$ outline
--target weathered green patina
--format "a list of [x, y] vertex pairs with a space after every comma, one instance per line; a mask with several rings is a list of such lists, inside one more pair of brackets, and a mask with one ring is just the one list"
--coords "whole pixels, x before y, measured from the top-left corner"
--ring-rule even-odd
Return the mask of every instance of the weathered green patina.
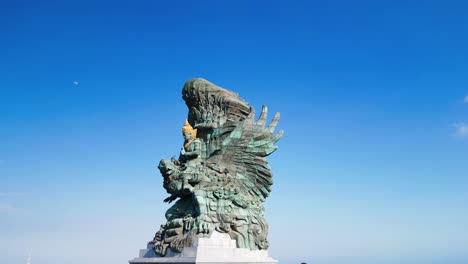
[[265, 158], [277, 149], [275, 144], [282, 136], [282, 131], [276, 134], [274, 132], [280, 117], [278, 112], [266, 128], [267, 108], [263, 106], [259, 119], [255, 122], [255, 113], [252, 107], [235, 93], [219, 87], [203, 79], [196, 78], [186, 82], [182, 91], [183, 98], [189, 110], [187, 121], [183, 129], [184, 143], [178, 159], [162, 159], [158, 167], [164, 179], [164, 187], [170, 195], [164, 202], [178, 201], [166, 211], [167, 223], [162, 226], [150, 243], [158, 255], [165, 256], [168, 250], [175, 252], [181, 252], [183, 248], [191, 246], [195, 237], [209, 237], [214, 230], [229, 234], [231, 238], [236, 240], [237, 248], [268, 249], [267, 233], [268, 226], [264, 216], [263, 202], [270, 192], [272, 184], [272, 173]]

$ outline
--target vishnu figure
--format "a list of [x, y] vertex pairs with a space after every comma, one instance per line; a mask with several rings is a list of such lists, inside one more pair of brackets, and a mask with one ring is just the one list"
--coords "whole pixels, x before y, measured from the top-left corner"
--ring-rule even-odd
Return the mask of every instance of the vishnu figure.
[[191, 125], [186, 121], [182, 129], [182, 131], [184, 139], [184, 144], [182, 148], [180, 153], [179, 160], [182, 164], [187, 163], [191, 160], [196, 159], [200, 156], [201, 152], [201, 143], [200, 139], [196, 138], [197, 129], [193, 129]]
[[192, 127], [187, 120], [186, 121], [182, 129], [184, 140], [184, 144], [180, 152], [179, 161], [182, 165], [182, 166], [183, 190], [186, 193], [191, 192], [193, 188], [191, 184], [190, 186], [189, 180], [195, 181], [197, 172], [197, 167], [200, 163], [201, 147], [201, 143], [200, 139], [196, 137], [197, 130]]

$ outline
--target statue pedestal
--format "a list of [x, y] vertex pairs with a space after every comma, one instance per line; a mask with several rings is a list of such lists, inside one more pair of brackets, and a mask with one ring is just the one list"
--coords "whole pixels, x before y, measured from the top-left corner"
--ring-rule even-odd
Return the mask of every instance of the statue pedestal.
[[192, 247], [186, 248], [183, 249], [182, 253], [174, 253], [169, 250], [165, 257], [158, 257], [151, 248], [140, 250], [140, 254], [139, 257], [129, 261], [130, 264], [137, 264], [177, 263], [216, 264], [228, 263], [251, 264], [277, 264], [278, 261], [268, 256], [268, 250], [251, 250], [243, 248], [236, 248], [236, 241], [230, 238], [228, 234], [225, 234], [214, 231], [210, 238], [196, 238]]

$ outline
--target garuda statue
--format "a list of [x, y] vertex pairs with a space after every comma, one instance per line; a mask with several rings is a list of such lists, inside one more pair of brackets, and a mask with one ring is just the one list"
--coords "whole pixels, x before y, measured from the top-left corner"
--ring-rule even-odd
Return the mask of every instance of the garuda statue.
[[267, 233], [268, 226], [265, 220], [263, 202], [270, 192], [272, 184], [272, 173], [265, 158], [278, 148], [274, 145], [282, 136], [283, 132], [273, 133], [281, 116], [277, 112], [269, 125], [265, 126], [267, 115], [267, 109], [264, 105], [260, 116], [256, 121], [254, 109], [237, 94], [217, 86], [203, 79], [196, 78], [186, 82], [182, 91], [182, 96], [189, 110], [188, 117], [182, 129], [184, 140], [179, 157], [170, 160], [162, 159], [158, 167], [163, 177], [163, 186], [170, 195], [164, 202], [176, 201], [174, 205], [168, 209], [165, 215], [167, 222], [157, 231], [153, 240], [148, 243], [158, 256], [165, 256], [168, 252], [179, 253], [186, 247], [191, 247], [195, 237], [209, 237], [215, 231], [227, 234], [236, 241], [237, 248], [246, 248], [252, 250], [268, 249]]

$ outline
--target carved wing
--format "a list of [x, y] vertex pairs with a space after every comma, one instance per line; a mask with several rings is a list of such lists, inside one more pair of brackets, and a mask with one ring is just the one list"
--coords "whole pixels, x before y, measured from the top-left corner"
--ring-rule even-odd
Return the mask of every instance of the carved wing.
[[267, 115], [267, 107], [263, 105], [261, 115], [257, 121], [254, 120], [255, 116], [255, 110], [251, 107], [250, 113], [246, 119], [238, 124], [226, 138], [222, 141], [222, 155], [224, 160], [230, 159], [235, 168], [235, 177], [242, 192], [258, 198], [262, 202], [269, 194], [273, 183], [271, 170], [265, 157], [274, 152], [278, 148], [274, 144], [283, 136], [283, 130], [276, 134], [273, 133], [280, 119], [280, 114], [276, 113], [270, 124], [266, 128], [265, 126]]

